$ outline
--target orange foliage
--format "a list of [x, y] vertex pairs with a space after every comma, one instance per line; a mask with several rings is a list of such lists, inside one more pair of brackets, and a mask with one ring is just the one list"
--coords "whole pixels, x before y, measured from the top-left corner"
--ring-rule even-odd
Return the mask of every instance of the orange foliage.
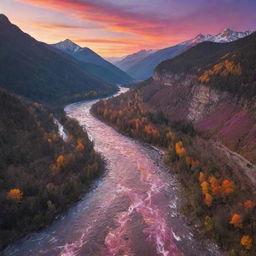
[[252, 246], [252, 240], [250, 236], [248, 235], [246, 235], [242, 237], [240, 242], [243, 247], [248, 250], [250, 250]]
[[201, 184], [202, 193], [205, 194], [207, 194], [209, 191], [209, 183], [207, 181], [203, 181]]
[[251, 200], [247, 200], [247, 201], [243, 203], [244, 207], [248, 209], [252, 209], [254, 206], [254, 202]]
[[242, 219], [240, 214], [234, 214], [232, 217], [230, 222], [229, 223], [233, 225], [235, 227], [240, 227], [241, 229], [242, 225]]
[[214, 195], [221, 195], [222, 191], [222, 190], [221, 186], [217, 185], [211, 185], [211, 189]]
[[51, 169], [54, 175], [56, 175], [60, 172], [61, 168], [63, 168], [65, 166], [66, 162], [65, 157], [62, 155], [61, 155], [57, 157], [56, 162], [55, 164], [51, 165]]
[[217, 177], [216, 179], [214, 176], [210, 176], [212, 177], [209, 177], [209, 180], [212, 192], [214, 193], [212, 194], [219, 195], [220, 195], [222, 191], [222, 188], [218, 183]]
[[183, 143], [184, 142], [180, 141], [176, 143], [175, 146], [176, 154], [181, 157], [182, 156], [186, 155], [185, 154], [185, 149], [183, 145]]
[[213, 198], [212, 197], [209, 193], [205, 193], [204, 202], [209, 208], [212, 204]]
[[144, 130], [144, 132], [151, 135], [156, 136], [156, 137], [160, 135], [158, 130], [157, 129], [150, 125], [145, 125]]
[[62, 167], [64, 166], [65, 159], [63, 155], [62, 155], [58, 156], [58, 158], [56, 160], [56, 162], [57, 166]]
[[80, 152], [83, 152], [84, 151], [84, 147], [83, 143], [81, 139], [78, 139], [77, 142], [76, 150]]
[[23, 193], [20, 189], [16, 188], [14, 189], [12, 189], [8, 192], [7, 197], [10, 200], [12, 200], [16, 202], [20, 202], [21, 201], [23, 197]]
[[234, 62], [229, 60], [225, 60], [225, 61], [219, 63], [214, 66], [209, 70], [205, 71], [204, 74], [199, 77], [199, 81], [203, 83], [207, 83], [210, 81], [212, 76], [218, 75], [222, 76], [226, 76], [230, 74], [241, 75], [241, 68], [240, 64], [235, 64]]
[[224, 180], [222, 183], [222, 189], [224, 194], [227, 195], [228, 195], [234, 192], [233, 183], [233, 182], [228, 180]]

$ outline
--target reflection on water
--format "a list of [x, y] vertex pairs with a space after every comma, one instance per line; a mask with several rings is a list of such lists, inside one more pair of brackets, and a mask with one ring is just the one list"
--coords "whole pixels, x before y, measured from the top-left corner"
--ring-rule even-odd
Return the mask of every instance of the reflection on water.
[[177, 208], [178, 196], [176, 180], [169, 175], [161, 159], [161, 152], [151, 147], [143, 145], [120, 134], [108, 126], [94, 118], [90, 113], [90, 108], [96, 101], [76, 103], [68, 106], [64, 109], [70, 117], [76, 118], [83, 127], [87, 129], [90, 137], [95, 142], [95, 148], [107, 161], [107, 173], [95, 183], [94, 188], [78, 203], [48, 227], [41, 231], [28, 236], [6, 249], [4, 255], [27, 256], [43, 255], [48, 256], [73, 256], [77, 255], [86, 256], [154, 256], [158, 255], [167, 256], [190, 255], [220, 255], [214, 245], [199, 242], [194, 239], [192, 234], [186, 225], [184, 219], [179, 213]]

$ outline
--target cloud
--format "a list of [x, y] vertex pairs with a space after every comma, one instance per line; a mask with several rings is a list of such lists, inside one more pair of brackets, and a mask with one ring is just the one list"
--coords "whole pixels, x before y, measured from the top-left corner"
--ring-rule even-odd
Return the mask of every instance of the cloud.
[[[231, 27], [235, 29], [246, 29], [255, 24], [256, 0], [221, 0], [213, 0], [209, 1], [201, 0], [151, 0], [125, 0], [120, 1], [114, 0], [17, 0], [17, 1], [63, 13], [68, 16], [78, 18], [81, 22], [91, 22], [105, 31], [102, 36], [96, 35], [96, 39], [83, 40], [83, 38], [78, 38], [80, 42], [112, 45], [122, 45], [125, 52], [125, 46], [132, 46], [128, 49], [133, 49], [136, 43], [138, 48], [160, 48], [176, 44], [184, 40], [189, 39], [199, 33], [218, 33], [226, 27]], [[51, 29], [83, 29], [83, 26], [70, 24], [52, 23], [40, 26]], [[122, 34], [124, 39], [115, 39], [113, 34], [117, 32]]]
[[85, 1], [79, 0], [62, 0], [60, 5], [60, 0], [19, 0], [20, 2], [27, 3], [41, 7], [48, 8], [52, 9], [52, 10], [64, 12], [78, 17], [83, 20], [90, 21], [104, 25], [105, 29], [142, 36], [149, 37], [155, 36], [159, 35], [159, 32], [164, 32], [163, 30], [167, 29], [167, 24], [169, 17], [161, 17], [157, 16], [153, 17], [152, 14], [145, 14], [137, 13], [128, 9], [123, 8], [119, 5], [109, 4], [103, 1], [102, 2], [89, 0]]
[[141, 40], [131, 40], [131, 38], [124, 38], [112, 39], [107, 40], [109, 39], [94, 38], [96, 39], [75, 39], [76, 42], [81, 43], [90, 43], [105, 44], [103, 45], [110, 44], [128, 45], [138, 45], [139, 43], [143, 43], [143, 41]]
[[95, 26], [77, 25], [68, 24], [54, 23], [50, 23], [38, 22], [35, 21], [28, 23], [33, 26], [45, 29], [55, 30], [62, 29], [79, 29], [94, 29], [99, 27], [95, 25]]

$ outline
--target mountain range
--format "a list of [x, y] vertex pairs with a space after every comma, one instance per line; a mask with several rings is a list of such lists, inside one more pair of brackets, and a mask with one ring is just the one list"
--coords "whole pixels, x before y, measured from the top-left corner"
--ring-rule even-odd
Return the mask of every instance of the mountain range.
[[1, 14], [0, 17], [0, 85], [11, 92], [37, 101], [54, 103], [67, 102], [88, 98], [99, 96], [112, 93], [116, 91], [117, 87], [101, 80], [92, 74], [86, 65], [73, 57], [54, 48], [44, 43], [38, 41], [22, 31], [16, 26], [11, 23], [5, 15]]
[[87, 47], [81, 47], [70, 40], [66, 38], [66, 40], [60, 42], [52, 45], [53, 47], [58, 49], [68, 54], [87, 65], [87, 70], [89, 70], [92, 74], [108, 83], [120, 84], [129, 83], [133, 81], [132, 77], [111, 63], [107, 61], [99, 55]]
[[[173, 58], [184, 52], [190, 48], [202, 42], [208, 41], [220, 43], [231, 42], [249, 35], [253, 32], [252, 31], [236, 32], [228, 28], [221, 33], [215, 35], [211, 35], [207, 34], [208, 35], [198, 34], [196, 37], [176, 45], [159, 50], [145, 57], [134, 62], [133, 65], [129, 65], [127, 69], [126, 67], [125, 60], [123, 60], [122, 65], [123, 69], [129, 74], [133, 77], [139, 80], [143, 80], [148, 78], [152, 76], [155, 67], [163, 61]], [[125, 58], [129, 60], [129, 56]]]
[[255, 101], [256, 95], [256, 85], [255, 74], [256, 64], [255, 60], [256, 56], [256, 32], [246, 37], [229, 43], [203, 42], [174, 58], [161, 63], [155, 70], [152, 80], [145, 85], [141, 90], [147, 104], [162, 111], [172, 120], [184, 120], [193, 123], [195, 128], [209, 137], [220, 141], [232, 150], [241, 154], [251, 161], [256, 163], [256, 122], [253, 114], [256, 109]]
[[145, 50], [141, 50], [133, 54], [126, 56], [121, 60], [114, 63], [116, 66], [123, 70], [128, 70], [136, 63], [137, 63], [148, 56], [157, 51], [153, 50], [147, 50], [143, 49]]

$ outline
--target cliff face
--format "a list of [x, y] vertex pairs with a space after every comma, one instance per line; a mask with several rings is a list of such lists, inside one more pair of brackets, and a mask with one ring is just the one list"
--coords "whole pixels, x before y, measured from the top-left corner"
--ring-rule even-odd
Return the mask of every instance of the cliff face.
[[145, 99], [146, 104], [150, 106], [154, 106], [158, 109], [162, 110], [168, 117], [171, 121], [180, 120], [185, 120], [193, 123], [196, 129], [208, 138], [220, 141], [230, 149], [241, 154], [251, 161], [256, 163], [256, 119], [255, 114], [256, 106], [255, 99], [249, 99], [235, 96], [228, 92], [215, 89], [210, 86], [199, 83], [196, 75], [174, 74], [164, 71], [156, 71], [150, 83], [142, 89]]

